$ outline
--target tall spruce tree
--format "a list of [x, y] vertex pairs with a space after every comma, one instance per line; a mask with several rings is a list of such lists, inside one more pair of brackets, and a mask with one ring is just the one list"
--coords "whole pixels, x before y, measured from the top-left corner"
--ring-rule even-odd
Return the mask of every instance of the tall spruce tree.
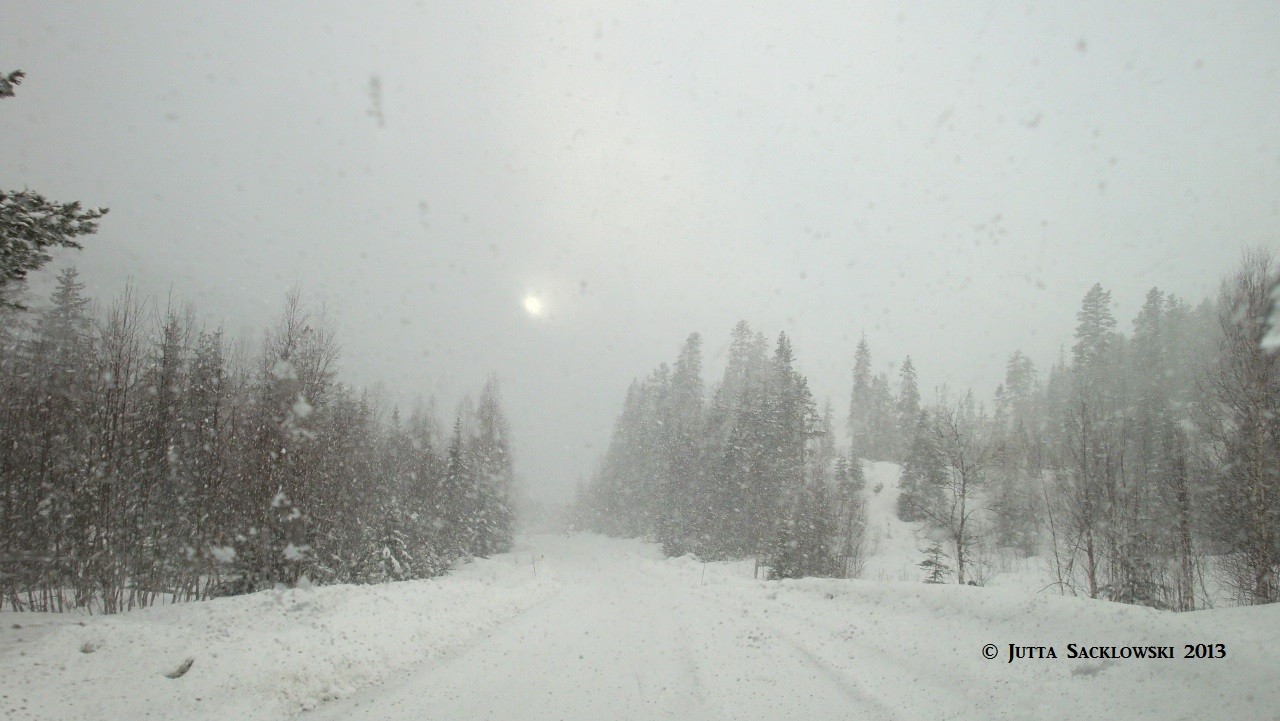
[[476, 554], [484, 556], [509, 550], [513, 540], [513, 514], [511, 506], [514, 482], [514, 470], [509, 439], [510, 429], [501, 406], [501, 397], [497, 376], [490, 376], [480, 395], [471, 449], [476, 471]]
[[853, 457], [858, 458], [867, 457], [872, 441], [870, 416], [873, 400], [870, 349], [864, 334], [856, 347], [852, 383], [852, 387], [848, 420], [848, 430]]
[[1119, 425], [1117, 414], [1122, 406], [1114, 380], [1114, 358], [1118, 340], [1113, 333], [1116, 323], [1111, 311], [1111, 294], [1096, 283], [1085, 295], [1079, 312], [1070, 370], [1071, 388], [1064, 419], [1065, 489], [1071, 543], [1082, 549], [1087, 593], [1097, 599], [1106, 583], [1105, 566], [1112, 540], [1108, 535], [1117, 529], [1112, 523], [1113, 503], [1123, 456], [1123, 439], [1117, 432]]
[[942, 491], [945, 481], [941, 458], [929, 413], [922, 409], [917, 415], [916, 423], [911, 435], [911, 441], [903, 462], [899, 483], [899, 492], [896, 504], [896, 514], [900, 520], [911, 522], [923, 522], [939, 511], [944, 502]]
[[1042, 482], [1042, 435], [1035, 398], [1039, 392], [1034, 364], [1022, 351], [1015, 351], [1006, 362], [1005, 381], [997, 388], [993, 435], [997, 450], [993, 466], [991, 498], [993, 528], [996, 543], [1001, 546], [1016, 549], [1024, 555], [1034, 555], [1038, 549], [1037, 492]]
[[917, 373], [909, 354], [901, 365], [898, 397], [896, 403], [896, 423], [894, 428], [895, 444], [894, 460], [901, 462], [907, 451], [918, 420], [921, 398], [919, 390]]

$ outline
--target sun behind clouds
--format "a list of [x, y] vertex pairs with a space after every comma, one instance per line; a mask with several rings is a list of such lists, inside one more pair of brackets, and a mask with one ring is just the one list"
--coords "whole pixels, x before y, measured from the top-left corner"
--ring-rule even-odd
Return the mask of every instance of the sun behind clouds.
[[523, 301], [524, 308], [529, 315], [534, 317], [538, 317], [542, 315], [544, 311], [544, 305], [542, 300], [534, 294], [530, 294], [525, 297]]

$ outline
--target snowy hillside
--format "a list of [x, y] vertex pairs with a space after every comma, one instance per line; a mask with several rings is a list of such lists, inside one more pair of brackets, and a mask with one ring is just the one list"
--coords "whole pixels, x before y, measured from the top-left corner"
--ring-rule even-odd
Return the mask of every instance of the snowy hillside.
[[922, 537], [917, 524], [902, 522], [896, 514], [901, 468], [895, 463], [864, 461], [866, 511], [867, 515], [866, 536], [867, 556], [862, 577], [869, 580], [886, 581], [918, 581], [921, 577], [921, 570], [917, 565], [922, 559], [920, 547]]
[[[922, 529], [922, 524], [903, 522], [896, 515], [901, 469], [896, 463], [863, 461], [866, 482], [864, 492], [867, 514], [866, 538], [867, 556], [861, 578], [876, 581], [921, 581], [923, 574], [918, 564], [924, 559], [923, 548], [928, 544], [928, 537]], [[976, 573], [984, 586], [1014, 586], [1029, 591], [1037, 591], [1048, 588], [1052, 580], [1044, 561], [1038, 557], [1020, 558], [1008, 552], [975, 550], [971, 573]]]
[[[0, 656], [0, 697], [6, 719], [184, 718], [307, 719], [840, 719], [1175, 719], [1275, 719], [1280, 708], [1280, 605], [1176, 614], [1131, 606], [1000, 588], [857, 580], [753, 580], [751, 563], [702, 563], [689, 557], [665, 560], [654, 545], [585, 535], [528, 537], [521, 551], [474, 564], [442, 579], [364, 587], [344, 586], [277, 592], [81, 620], [82, 624], [7, 632]], [[1068, 643], [1090, 646], [1173, 646], [1175, 659], [1067, 659]], [[1058, 658], [1008, 660], [1009, 644], [1053, 647]], [[1226, 659], [1183, 659], [1184, 644], [1222, 644]], [[8, 614], [5, 624], [46, 623], [48, 616]], [[167, 678], [189, 657], [195, 661], [180, 678]], [[983, 658], [985, 644], [995, 644], [997, 658]]]

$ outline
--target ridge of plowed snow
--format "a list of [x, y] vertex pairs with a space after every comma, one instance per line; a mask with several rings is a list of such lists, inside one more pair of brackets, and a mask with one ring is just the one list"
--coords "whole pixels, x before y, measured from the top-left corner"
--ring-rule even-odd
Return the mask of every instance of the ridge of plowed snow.
[[[1280, 719], [1280, 605], [1208, 610], [1181, 614], [1097, 600], [1034, 592], [1018, 586], [986, 587], [840, 579], [754, 580], [750, 562], [704, 563], [685, 557], [646, 564], [645, 572], [661, 585], [684, 587], [720, 609], [724, 616], [757, 623], [756, 636], [802, 652], [810, 661], [808, 673], [836, 679], [858, 693], [871, 718], [1028, 719]], [[1068, 643], [1087, 646], [1174, 645], [1175, 658], [1154, 660], [1097, 660], [1065, 658]], [[1008, 644], [1054, 646], [1057, 658], [1008, 661]], [[1226, 659], [1184, 659], [1183, 644], [1225, 644]], [[981, 656], [985, 644], [995, 644], [1000, 655], [992, 661]]]
[[[171, 719], [279, 719], [392, 677], [412, 666], [472, 643], [488, 630], [554, 594], [560, 585], [540, 566], [535, 574], [529, 553], [515, 553], [469, 564], [454, 574], [434, 579], [364, 586], [343, 585], [276, 591], [153, 608], [110, 616], [83, 616], [26, 642], [19, 628], [0, 654], [0, 717], [15, 719], [122, 719], [143, 716]], [[5, 622], [18, 625], [50, 614], [4, 614]], [[195, 661], [181, 678], [166, 678], [189, 657]]]

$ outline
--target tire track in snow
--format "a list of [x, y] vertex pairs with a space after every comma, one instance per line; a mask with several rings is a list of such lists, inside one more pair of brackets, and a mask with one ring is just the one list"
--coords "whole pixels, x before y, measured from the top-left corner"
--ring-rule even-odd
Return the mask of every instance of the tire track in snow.
[[878, 699], [868, 696], [858, 684], [836, 668], [822, 660], [806, 647], [783, 635], [779, 635], [809, 666], [820, 673], [851, 700], [862, 705], [868, 705], [875, 709], [879, 718], [889, 721], [903, 721], [903, 717], [889, 709]]
[[[754, 623], [755, 627], [777, 640], [797, 658], [806, 667], [811, 669], [842, 697], [854, 706], [872, 713], [871, 718], [887, 721], [906, 721], [904, 717], [885, 705], [882, 700], [872, 695], [854, 679], [821, 658], [804, 644], [774, 624], [747, 609], [745, 605], [735, 610], [723, 599], [701, 591], [685, 588], [688, 594], [722, 608], [726, 619], [734, 617], [733, 611], [739, 611], [739, 616], [746, 614]], [[734, 621], [748, 630], [749, 638], [752, 630], [740, 621]]]
[[[714, 670], [711, 676], [720, 680], [720, 686], [730, 686], [733, 698], [727, 700], [724, 687], [717, 705], [725, 718], [753, 718], [751, 711], [734, 711], [742, 705], [742, 692], [764, 686], [764, 690], [782, 700], [788, 717], [794, 712], [800, 717], [827, 718], [868, 718], [883, 721], [899, 721], [903, 718], [866, 691], [857, 683], [786, 633], [741, 608], [734, 608], [722, 598], [683, 585], [647, 570], [635, 569], [650, 585], [677, 592], [694, 611], [683, 616], [683, 637], [686, 641], [693, 673], [702, 675], [704, 666]], [[722, 674], [736, 664], [748, 674], [726, 683]], [[825, 695], [812, 687], [804, 694], [803, 683], [796, 685], [800, 677], [828, 690]], [[703, 664], [699, 663], [693, 641], [703, 639]], [[835, 702], [837, 708], [819, 702], [823, 696]], [[799, 705], [807, 705], [810, 716], [800, 713]], [[794, 674], [796, 669], [808, 669], [808, 673]]]
[[[721, 597], [694, 589], [667, 574], [651, 573], [647, 560], [619, 544], [565, 539], [545, 542], [561, 589], [554, 597], [498, 627], [444, 662], [427, 664], [392, 688], [385, 687], [355, 703], [333, 705], [315, 718], [355, 719], [580, 719], [596, 721], [663, 718], [696, 721], [791, 719], [844, 721], [855, 718], [895, 721], [901, 718], [879, 698], [881, 689], [863, 685], [805, 640], [805, 634], [754, 614], [753, 597], [731, 586], [716, 586]], [[895, 693], [890, 702], [904, 701]]]
[[[769, 625], [809, 652], [817, 659], [821, 655], [796, 639], [792, 631], [783, 631], [780, 625], [789, 619], [806, 618], [807, 624], [805, 631], [815, 628], [822, 630], [824, 639], [830, 639], [833, 645], [842, 640], [855, 644], [863, 653], [862, 659], [874, 659], [875, 663], [861, 663], [879, 672], [889, 668], [899, 669], [904, 677], [911, 679], [911, 703], [919, 705], [921, 698], [945, 698], [948, 702], [937, 711], [955, 716], [961, 710], [975, 718], [989, 718], [985, 700], [974, 698], [973, 689], [982, 685], [964, 681], [964, 671], [955, 664], [941, 663], [926, 655], [911, 656], [896, 647], [887, 647], [854, 633], [855, 627], [845, 624], [835, 627], [807, 614], [796, 603], [786, 603], [785, 607], [793, 612], [778, 615]], [[935, 689], [937, 694], [924, 693], [922, 689]], [[889, 689], [893, 685], [885, 684], [882, 688]]]
[[[664, 573], [661, 566], [652, 564], [639, 571], [658, 584], [670, 584], [722, 608], [750, 618], [772, 636], [782, 641], [804, 661], [833, 683], [853, 702], [874, 707], [882, 719], [903, 718], [887, 704], [893, 702], [904, 707], [919, 705], [921, 697], [929, 697], [924, 688], [937, 689], [936, 697], [950, 700], [937, 711], [954, 716], [959, 710], [978, 718], [985, 718], [983, 701], [972, 697], [972, 688], [959, 681], [942, 681], [955, 676], [956, 668], [929, 662], [921, 657], [908, 657], [896, 650], [890, 651], [869, 640], [855, 639], [847, 627], [831, 628], [786, 600], [781, 605], [797, 612], [774, 615], [759, 612], [752, 605], [765, 599], [757, 596], [764, 589], [754, 586], [739, 587], [720, 585], [721, 594], [682, 584], [680, 575]], [[802, 630], [811, 633], [814, 626], [823, 626], [831, 638], [854, 642], [861, 651], [859, 666], [864, 666], [871, 675], [884, 676], [887, 669], [899, 669], [898, 677], [911, 679], [909, 698], [892, 698], [884, 691], [896, 688], [901, 684], [882, 684], [874, 692], [838, 666], [827, 661], [793, 631], [782, 628], [785, 619], [804, 619], [806, 626]], [[768, 600], [777, 600], [778, 588], [768, 592]], [[870, 664], [864, 659], [875, 658], [880, 663]], [[922, 673], [922, 668], [932, 668], [932, 673]]]

